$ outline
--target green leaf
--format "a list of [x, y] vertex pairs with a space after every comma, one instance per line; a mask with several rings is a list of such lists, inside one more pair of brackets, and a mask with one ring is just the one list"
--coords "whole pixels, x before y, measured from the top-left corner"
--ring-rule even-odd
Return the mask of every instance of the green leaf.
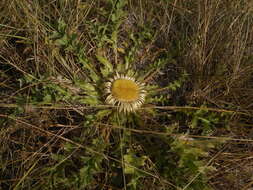
[[46, 103], [51, 103], [52, 101], [52, 96], [49, 94], [48, 94], [44, 96], [43, 99], [43, 103], [48, 104]]
[[52, 154], [51, 157], [53, 160], [60, 162], [64, 160], [65, 158], [66, 160], [66, 157], [62, 155], [58, 154]]
[[77, 148], [76, 146], [72, 144], [67, 142], [66, 144], [65, 142], [64, 149], [65, 151], [70, 152]]
[[115, 69], [119, 72], [124, 72], [125, 66], [125, 65], [121, 63], [117, 63], [116, 67], [118, 67]]
[[88, 70], [89, 72], [90, 70], [90, 75], [89, 75], [94, 82], [97, 82], [99, 79], [98, 75], [96, 74], [95, 70], [91, 64], [90, 64], [88, 60], [81, 57], [79, 57], [79, 60], [83, 67], [83, 68]]
[[82, 103], [94, 106], [97, 105], [99, 105], [100, 102], [97, 98], [93, 97], [87, 96], [82, 99], [80, 99], [80, 103]]
[[112, 112], [112, 110], [107, 109], [105, 110], [101, 110], [97, 112], [96, 117], [101, 120], [102, 119], [107, 116], [111, 114]]
[[98, 55], [96, 55], [96, 57], [100, 63], [101, 63], [106, 67], [108, 68], [110, 72], [113, 72], [113, 66], [105, 57]]
[[67, 34], [63, 34], [65, 35], [61, 38], [56, 40], [55, 43], [58, 45], [63, 46], [67, 46], [69, 42], [69, 40]]
[[111, 72], [110, 71], [106, 66], [105, 68], [101, 68], [101, 72], [103, 76], [103, 77], [107, 77]]
[[90, 83], [85, 81], [82, 81], [78, 80], [80, 81], [75, 81], [75, 82], [80, 88], [86, 92], [92, 92], [96, 91], [95, 87]]
[[93, 168], [90, 166], [86, 166], [82, 168], [81, 167], [79, 174], [80, 185], [83, 189], [84, 188], [89, 184], [92, 182], [93, 176]]
[[60, 19], [59, 18], [58, 25], [58, 30], [60, 33], [64, 33], [67, 27], [67, 25], [64, 20]]
[[134, 154], [130, 152], [131, 153], [129, 153], [125, 155], [124, 154], [124, 159], [127, 163], [126, 165], [125, 163], [124, 172], [126, 174], [133, 174], [137, 172], [135, 168], [133, 167], [141, 167], [145, 165], [145, 162], [147, 158], [147, 156], [143, 156], [139, 157]]

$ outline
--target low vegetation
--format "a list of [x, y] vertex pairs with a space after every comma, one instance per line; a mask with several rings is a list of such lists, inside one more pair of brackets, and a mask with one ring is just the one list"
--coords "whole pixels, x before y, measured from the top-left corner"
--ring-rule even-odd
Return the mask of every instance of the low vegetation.
[[0, 5], [0, 136], [0, 189], [7, 190], [31, 189], [102, 190], [167, 190], [250, 189], [253, 184], [252, 174], [253, 78], [253, 4], [242, 0], [189, 0], [185, 1], [175, 0], [92, 0], [88, 1], [82, 0], [1, 0]]

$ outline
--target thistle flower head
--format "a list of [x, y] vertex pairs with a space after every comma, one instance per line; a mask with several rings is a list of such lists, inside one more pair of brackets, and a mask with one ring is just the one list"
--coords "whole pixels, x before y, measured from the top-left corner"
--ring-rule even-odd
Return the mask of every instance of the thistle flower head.
[[122, 111], [126, 113], [126, 112], [130, 112], [134, 111], [140, 107], [144, 102], [146, 94], [146, 92], [144, 89], [144, 84], [140, 82], [138, 82], [135, 78], [123, 75], [119, 75], [118, 73], [106, 83], [106, 95], [107, 93], [106, 103], [118, 106], [120, 112]]

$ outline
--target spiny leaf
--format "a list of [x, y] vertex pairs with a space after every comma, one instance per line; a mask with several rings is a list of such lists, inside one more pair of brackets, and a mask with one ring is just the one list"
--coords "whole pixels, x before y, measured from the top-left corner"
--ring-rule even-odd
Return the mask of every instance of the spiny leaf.
[[79, 60], [85, 70], [86, 68], [90, 73], [90, 75], [89, 75], [94, 82], [97, 82], [99, 79], [98, 75], [96, 74], [95, 70], [91, 64], [90, 64], [88, 60], [81, 57], [79, 57]]
[[87, 92], [91, 92], [96, 90], [95, 89], [94, 85], [93, 85], [90, 83], [85, 81], [77, 80], [79, 81], [75, 81], [78, 86], [82, 89]]
[[96, 57], [100, 63], [101, 63], [106, 67], [108, 68], [110, 72], [113, 72], [113, 66], [105, 57], [98, 55], [96, 55]]
[[[143, 156], [139, 157], [134, 154], [135, 153], [130, 152], [130, 153], [124, 155], [124, 160], [129, 164], [125, 164], [124, 172], [127, 174], [133, 174], [137, 171], [136, 170], [134, 167], [140, 167], [141, 167], [145, 165], [145, 161], [147, 158], [147, 156]], [[135, 166], [133, 167], [131, 165]]]
[[101, 120], [102, 119], [107, 116], [111, 114], [112, 112], [112, 110], [107, 109], [105, 110], [101, 110], [97, 112], [96, 117]]
[[97, 106], [100, 102], [97, 98], [88, 96], [87, 96], [82, 99], [80, 99], [80, 103], [82, 103], [95, 106], [96, 104]]

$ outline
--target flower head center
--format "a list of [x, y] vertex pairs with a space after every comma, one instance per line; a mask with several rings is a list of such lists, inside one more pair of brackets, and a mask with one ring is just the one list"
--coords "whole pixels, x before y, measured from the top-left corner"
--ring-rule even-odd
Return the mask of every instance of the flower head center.
[[111, 90], [113, 96], [117, 99], [124, 102], [131, 102], [137, 100], [139, 96], [139, 88], [137, 84], [134, 81], [126, 79], [118, 79], [113, 82]]

